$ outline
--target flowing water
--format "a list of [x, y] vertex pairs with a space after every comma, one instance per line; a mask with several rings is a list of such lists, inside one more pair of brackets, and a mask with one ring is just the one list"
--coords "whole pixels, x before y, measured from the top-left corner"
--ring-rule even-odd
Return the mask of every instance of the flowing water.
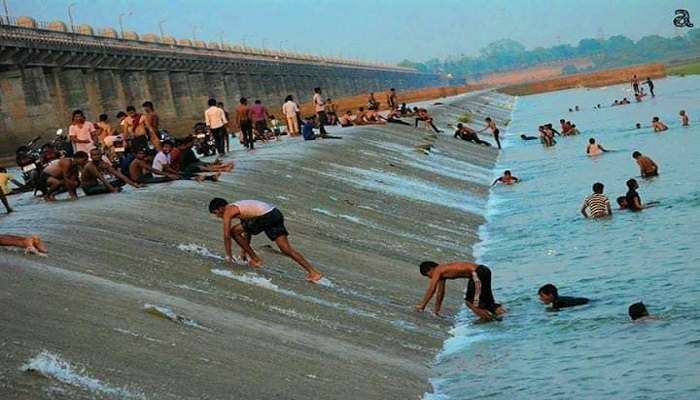
[[[433, 399], [497, 398], [502, 399], [653, 399], [657, 398], [694, 399], [700, 394], [700, 251], [697, 247], [697, 227], [700, 222], [700, 187], [698, 183], [700, 136], [700, 77], [666, 79], [656, 83], [657, 98], [620, 107], [592, 108], [597, 104], [607, 105], [623, 97], [632, 98], [628, 84], [597, 89], [579, 89], [518, 98], [505, 149], [501, 154], [496, 172], [509, 168], [523, 183], [493, 189], [489, 200], [487, 222], [481, 229], [482, 243], [476, 249], [479, 261], [492, 267], [495, 298], [510, 310], [503, 323], [473, 324], [473, 317], [463, 310], [436, 363]], [[642, 201], [659, 201], [661, 205], [638, 213], [615, 211], [612, 219], [586, 220], [578, 212], [594, 181], [602, 182], [612, 202], [626, 191], [625, 180], [636, 177]], [[572, 120], [583, 133], [577, 137], [558, 138], [557, 146], [544, 149], [538, 141], [520, 142], [519, 134], [537, 135], [537, 126], [550, 121], [557, 127], [561, 117]], [[589, 305], [548, 313], [537, 297], [537, 289], [545, 283], [557, 284], [560, 294], [590, 297], [593, 301]], [[642, 180], [631, 153], [637, 150], [652, 157], [660, 166], [660, 178]], [[628, 305], [641, 300], [659, 320], [633, 324], [627, 317]], [[584, 154], [590, 136], [612, 151], [592, 159]], [[654, 134], [649, 126], [652, 116], [658, 116], [670, 127], [667, 132]], [[680, 126], [678, 111], [685, 108], [692, 118], [690, 128]], [[567, 108], [579, 105], [583, 111], [570, 113]], [[638, 121], [644, 128], [633, 128]]]

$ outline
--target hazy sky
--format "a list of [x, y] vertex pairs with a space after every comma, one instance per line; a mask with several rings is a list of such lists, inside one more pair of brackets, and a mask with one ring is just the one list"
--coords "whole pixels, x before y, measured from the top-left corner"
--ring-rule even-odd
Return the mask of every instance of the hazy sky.
[[428, 58], [478, 54], [478, 50], [492, 41], [504, 38], [516, 39], [529, 48], [569, 43], [574, 45], [583, 37], [607, 37], [621, 33], [635, 40], [650, 33], [669, 37], [680, 32], [672, 24], [675, 8], [687, 8], [691, 13], [691, 20], [700, 29], [700, 0], [395, 0], [228, 0], [6, 0], [12, 16], [29, 15], [41, 20], [68, 19], [67, 6], [74, 1], [73, 11], [75, 23], [87, 23], [96, 28], [111, 26], [118, 30], [119, 13], [132, 11], [134, 15], [124, 18], [125, 30], [159, 33], [159, 21], [165, 19], [164, 28], [166, 34], [182, 38], [192, 38], [192, 26], [197, 26], [196, 38], [218, 42], [222, 31], [225, 41], [259, 47], [280, 48], [324, 55], [331, 55], [394, 63], [406, 58], [415, 61], [424, 61]]

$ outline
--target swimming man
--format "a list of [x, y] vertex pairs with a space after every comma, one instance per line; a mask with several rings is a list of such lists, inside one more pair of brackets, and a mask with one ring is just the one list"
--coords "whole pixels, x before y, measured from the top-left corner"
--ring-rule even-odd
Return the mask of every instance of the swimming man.
[[593, 156], [601, 154], [610, 151], [605, 149], [602, 145], [596, 143], [595, 139], [594, 138], [590, 138], [586, 150], [586, 154], [589, 156]]
[[537, 291], [541, 302], [547, 305], [551, 305], [551, 310], [556, 311], [560, 309], [582, 305], [589, 303], [589, 299], [581, 297], [559, 296], [557, 287], [552, 284], [546, 284]]
[[658, 176], [658, 165], [651, 159], [643, 155], [639, 152], [635, 151], [632, 156], [636, 161], [640, 168], [640, 173], [643, 178]]
[[518, 178], [512, 175], [510, 170], [506, 170], [503, 175], [495, 180], [494, 181], [491, 186], [495, 186], [499, 182], [505, 185], [511, 185], [515, 183], [519, 182], [519, 178]]

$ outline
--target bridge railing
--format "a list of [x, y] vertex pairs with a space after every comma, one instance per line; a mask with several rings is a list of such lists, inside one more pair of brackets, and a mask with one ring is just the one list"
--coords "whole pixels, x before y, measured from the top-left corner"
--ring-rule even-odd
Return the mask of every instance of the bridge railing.
[[229, 49], [200, 47], [139, 40], [79, 33], [79, 27], [56, 22], [39, 21], [25, 17], [0, 17], [0, 39], [24, 40], [47, 43], [101, 48], [105, 50], [112, 48], [128, 50], [139, 50], [155, 52], [171, 52], [176, 51], [181, 54], [224, 57], [228, 58], [260, 61], [278, 63], [298, 63], [324, 65], [334, 65], [354, 68], [373, 69], [421, 74], [417, 71], [409, 68], [379, 64], [365, 63], [357, 61], [307, 55], [302, 54], [243, 47], [229, 47]]

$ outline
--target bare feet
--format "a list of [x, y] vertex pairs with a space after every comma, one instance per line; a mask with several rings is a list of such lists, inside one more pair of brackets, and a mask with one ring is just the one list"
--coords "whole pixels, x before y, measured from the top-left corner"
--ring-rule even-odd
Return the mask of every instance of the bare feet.
[[305, 278], [305, 280], [306, 280], [310, 282], [318, 282], [322, 277], [322, 275], [320, 273], [316, 272], [311, 272], [310, 274], [309, 272]]
[[48, 249], [47, 247], [41, 240], [38, 236], [33, 236], [29, 239], [31, 239], [33, 245], [39, 252], [44, 253], [48, 253]]
[[257, 269], [262, 267], [262, 260], [260, 259], [254, 260], [256, 259], [251, 259], [248, 261], [248, 265], [253, 268]]

